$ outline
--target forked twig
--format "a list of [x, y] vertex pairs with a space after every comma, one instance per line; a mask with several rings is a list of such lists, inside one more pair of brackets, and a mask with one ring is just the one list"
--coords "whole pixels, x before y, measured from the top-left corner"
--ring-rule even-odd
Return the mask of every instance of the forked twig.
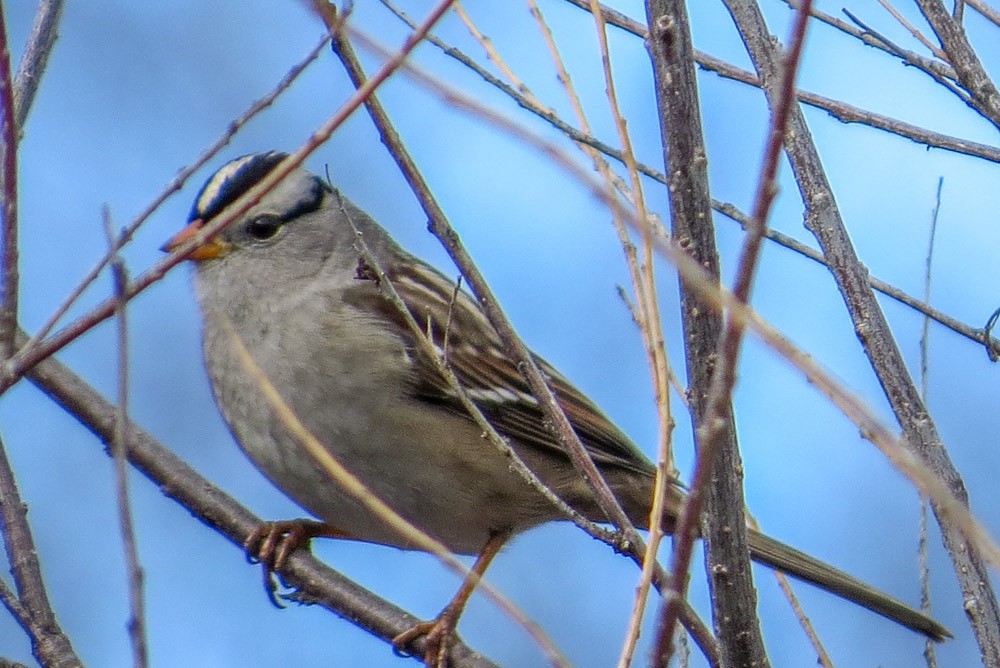
[[83, 664], [76, 654], [68, 638], [60, 628], [48, 598], [35, 545], [27, 519], [27, 508], [21, 499], [4, 444], [0, 440], [0, 533], [15, 582], [16, 596], [4, 585], [0, 598], [30, 638], [34, 657], [44, 666], [50, 665], [71, 668], [82, 668]]
[[929, 50], [936, 57], [945, 62], [948, 62], [947, 55], [938, 47], [933, 44], [915, 27], [903, 16], [886, 0], [877, 0], [881, 6], [909, 32], [912, 36]]

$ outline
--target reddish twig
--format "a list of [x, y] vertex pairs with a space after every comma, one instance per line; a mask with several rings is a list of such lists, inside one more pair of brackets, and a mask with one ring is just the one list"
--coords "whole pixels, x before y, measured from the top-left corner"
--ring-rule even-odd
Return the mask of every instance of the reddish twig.
[[[458, 92], [411, 65], [405, 65], [405, 72], [452, 106], [476, 116], [503, 131], [528, 143], [580, 180], [592, 193], [635, 229], [641, 229], [634, 216], [601, 184], [591, 180], [589, 173], [560, 151], [558, 147], [514, 123], [504, 116]], [[435, 231], [433, 217], [428, 214], [432, 220], [431, 231], [437, 234], [475, 293], [479, 295], [474, 284], [484, 285], [482, 277], [458, 240], [457, 235], [442, 217], [445, 225]], [[712, 666], [719, 665], [718, 648], [712, 635], [686, 602], [682, 608], [682, 616], [685, 626], [699, 645]], [[645, 543], [634, 528], [613, 544], [624, 552], [641, 565]], [[389, 52], [358, 31], [351, 31], [352, 37], [382, 57], [387, 57]], [[653, 576], [653, 584], [659, 589], [663, 587], [665, 575], [657, 564]], [[487, 292], [486, 301], [478, 297], [488, 312], [496, 302], [492, 300], [492, 295]], [[559, 436], [578, 440], [571, 427], [568, 434], [563, 431]], [[394, 148], [397, 144], [390, 135], [383, 138], [387, 145]], [[537, 379], [550, 396], [552, 396], [540, 375]], [[504, 333], [499, 333], [505, 345], [510, 346]], [[606, 486], [599, 472], [595, 472], [601, 485]], [[615, 515], [609, 521], [618, 525]], [[612, 495], [610, 500], [617, 506], [617, 501]], [[522, 366], [523, 374], [531, 373]], [[491, 321], [495, 328], [498, 323]], [[562, 412], [556, 404], [555, 409]], [[606, 513], [610, 510], [602, 507]]]
[[18, 303], [19, 281], [18, 257], [17, 158], [18, 130], [15, 114], [13, 85], [8, 40], [3, 8], [0, 5], [0, 162], [0, 197], [2, 201], [0, 208], [0, 360], [7, 361], [13, 352], [18, 320]]
[[119, 233], [112, 246], [80, 282], [63, 302], [20, 351], [18, 355], [27, 356], [33, 347], [46, 336], [108, 264], [113, 256], [129, 241], [138, 229], [168, 198], [181, 189], [189, 177], [202, 167], [230, 142], [234, 135], [259, 113], [273, 104], [276, 98], [285, 91], [318, 56], [329, 40], [324, 35], [315, 47], [283, 77], [268, 94], [253, 103], [247, 110], [228, 125], [226, 131], [195, 160], [180, 171], [152, 202]]
[[[481, 307], [506, 347], [506, 351], [517, 364], [539, 402], [539, 407], [551, 424], [574, 464], [594, 493], [602, 510], [622, 533], [617, 539], [617, 544], [645, 545], [620, 506], [567, 419], [525, 345], [516, 334], [482, 275], [470, 257], [435, 199], [413, 160], [400, 141], [386, 114], [370, 100], [365, 104], [386, 145], [429, 219], [428, 228], [440, 241], [462, 273]], [[372, 49], [376, 47], [370, 40], [356, 32], [351, 35]]]
[[[735, 379], [735, 371], [745, 325], [729, 316], [718, 346], [718, 354], [704, 417], [699, 427], [698, 449], [691, 488], [681, 508], [677, 522], [675, 547], [672, 555], [671, 592], [662, 607], [657, 631], [656, 656], [665, 666], [673, 650], [673, 633], [679, 609], [678, 602], [684, 596], [697, 522], [701, 509], [702, 496], [709, 487], [716, 447], [730, 426], [728, 408]], [[797, 13], [791, 30], [789, 50], [784, 60], [780, 85], [774, 88], [772, 110], [766, 147], [751, 217], [751, 224], [740, 253], [733, 293], [735, 299], [744, 304], [748, 303], [752, 281], [764, 236], [767, 218], [777, 190], [776, 175], [789, 116], [794, 99], [794, 80], [800, 58], [811, 1], [805, 0]]]
[[[265, 177], [217, 216], [174, 253], [160, 261], [129, 284], [123, 299], [131, 299], [164, 276], [166, 272], [183, 261], [199, 246], [239, 218], [331, 136], [334, 131], [396, 70], [444, 13], [449, 5], [448, 1], [439, 3], [422, 23], [409, 35], [400, 49], [396, 52], [373, 74], [364, 87], [358, 90], [295, 151]], [[33, 365], [50, 356], [113, 314], [119, 298], [109, 298], [81, 317], [32, 347], [24, 347], [14, 357], [0, 380], [0, 394], [10, 387]]]

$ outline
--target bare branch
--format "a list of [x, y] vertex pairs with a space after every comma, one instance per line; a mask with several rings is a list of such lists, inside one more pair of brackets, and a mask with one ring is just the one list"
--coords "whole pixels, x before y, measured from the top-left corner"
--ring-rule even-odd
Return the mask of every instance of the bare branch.
[[950, 63], [955, 70], [959, 83], [969, 95], [967, 104], [977, 111], [996, 126], [1000, 128], [1000, 92], [983, 67], [978, 55], [968, 41], [963, 27], [948, 12], [941, 0], [915, 0], [918, 6], [940, 41]]
[[994, 8], [983, 0], [966, 0], [966, 4], [967, 4], [996, 26], [1000, 28], [1000, 11]]
[[0, 5], [0, 161], [0, 197], [3, 201], [0, 205], [0, 360], [6, 362], [13, 352], [18, 323], [19, 272], [18, 265], [18, 211], [17, 162], [18, 128], [14, 110], [14, 93], [6, 25], [3, 7]]
[[41, 0], [39, 4], [27, 43], [18, 68], [14, 83], [14, 105], [17, 127], [22, 128], [26, 121], [56, 40], [58, 27], [65, 0]]
[[[401, 48], [390, 57], [368, 81], [364, 88], [357, 91], [296, 150], [266, 176], [207, 224], [186, 243], [131, 282], [124, 297], [130, 299], [161, 279], [165, 273], [186, 259], [197, 247], [235, 221], [329, 138], [332, 134], [390, 74], [400, 67], [405, 59], [446, 11], [449, 2], [439, 4], [406, 40]], [[0, 393], [6, 390], [22, 376], [31, 366], [53, 354], [88, 330], [112, 315], [118, 302], [115, 297], [104, 301], [89, 312], [58, 331], [49, 338], [30, 347], [25, 346], [16, 354], [0, 379]]]
[[[930, 593], [930, 574], [927, 545], [928, 531], [928, 505], [925, 498], [921, 496], [918, 538], [918, 564], [920, 572], [921, 608], [923, 612], [929, 613], [931, 608]], [[944, 178], [939, 176], [934, 206], [932, 212], [925, 266], [923, 301], [929, 303], [932, 283], [932, 262], [934, 254], [938, 218], [941, 207], [941, 200]], [[922, 320], [919, 344], [920, 348], [920, 395], [924, 402], [928, 402], [929, 386], [929, 330], [930, 318], [926, 316]], [[925, 644], [924, 655], [929, 668], [936, 668], [937, 664], [934, 643], [928, 640]]]
[[[81, 668], [82, 664], [73, 649], [69, 639], [62, 631], [51, 607], [41, 573], [41, 569], [27, 517], [27, 508], [21, 499], [4, 445], [0, 441], [0, 528], [8, 561], [13, 575], [21, 610], [8, 603], [7, 607], [11, 610], [31, 639], [33, 654], [42, 666], [62, 668]], [[3, 596], [6, 603], [11, 597], [8, 589]]]
[[[912, 140], [917, 143], [995, 162], [1000, 162], [1000, 148], [939, 133], [808, 91], [799, 89], [796, 94], [800, 102], [823, 110], [844, 123], [859, 123]], [[947, 79], [955, 77], [954, 73], [936, 61], [922, 58], [908, 51], [885, 48], [886, 52], [901, 57], [906, 63], [924, 71], [936, 81], [965, 101], [968, 96]], [[694, 50], [695, 60], [699, 66], [727, 78], [757, 87], [761, 85], [759, 79], [753, 74], [706, 53]], [[616, 11], [602, 6], [602, 11], [607, 22], [646, 40], [648, 34], [644, 25]], [[866, 32], [857, 30], [840, 20], [829, 17], [814, 9], [811, 15], [821, 17], [843, 31], [859, 38], [866, 37], [865, 42], [877, 41]], [[589, 8], [589, 0], [565, 0], [584, 9]], [[795, 0], [784, 0], [794, 9], [800, 4]], [[657, 177], [647, 172], [640, 165], [640, 170], [653, 178]], [[615, 158], [620, 158], [602, 149], [598, 149]]]
[[180, 190], [190, 176], [202, 167], [230, 142], [234, 135], [258, 114], [270, 106], [319, 55], [328, 42], [328, 38], [325, 34], [313, 49], [284, 76], [268, 94], [251, 104], [247, 110], [228, 125], [226, 131], [193, 162], [181, 170], [150, 204], [121, 231], [114, 244], [80, 282], [50, 317], [19, 352], [20, 356], [29, 356], [33, 348], [46, 336], [108, 264], [116, 253], [129, 242], [136, 231], [169, 197]]
[[[985, 328], [976, 328], [961, 322], [894, 286], [874, 276], [868, 276], [867, 281], [872, 288], [913, 309], [958, 334], [984, 346], [989, 350], [1000, 352], [1000, 341], [992, 338]], [[767, 238], [784, 247], [827, 267], [827, 261], [821, 253], [791, 237], [771, 229], [767, 229]], [[749, 218], [732, 204], [713, 201], [713, 208], [746, 228], [749, 223]]]
[[[128, 460], [168, 497], [176, 501], [209, 527], [219, 532], [242, 551], [242, 545], [262, 521], [237, 503], [234, 499], [201, 476], [137, 425], [128, 422]], [[284, 581], [299, 591], [302, 599], [330, 610], [387, 642], [417, 624], [420, 620], [359, 586], [303, 551], [295, 551], [279, 571]], [[112, 443], [118, 418], [118, 409], [72, 372], [54, 359], [46, 359], [33, 367], [27, 375], [31, 381], [105, 443]], [[488, 660], [460, 643], [453, 647], [451, 656], [456, 665], [471, 668], [497, 668]], [[20, 334], [19, 344], [26, 340], [26, 335]]]
[[[806, 211], [806, 225], [819, 241], [850, 314], [859, 338], [912, 451], [948, 488], [950, 497], [967, 506], [967, 495], [960, 476], [948, 457], [935, 427], [909, 375], [884, 316], [868, 284], [867, 273], [857, 257], [838, 210], [833, 192], [824, 172], [815, 146], [800, 109], [796, 106], [792, 111], [786, 147]], [[950, 501], [946, 506], [934, 499], [934, 508], [966, 602], [965, 610], [977, 635], [984, 662], [988, 665], [1000, 664], [1000, 613], [979, 548], [970, 542], [972, 534], [960, 530], [946, 515], [956, 511]], [[755, 2], [739, 4], [739, 13], [732, 12], [757, 69], [764, 78], [778, 75], [779, 65], [765, 23]]]
[[885, 0], [878, 0], [879, 4], [919, 42], [925, 46], [934, 56], [942, 60], [947, 60], [946, 56], [939, 48], [934, 45], [915, 27], [903, 17], [901, 13]]
[[[672, 567], [672, 596], [666, 598], [658, 621], [656, 657], [664, 665], [670, 659], [678, 599], [684, 595], [696, 526], [701, 514], [702, 495], [707, 495], [706, 512], [701, 521], [709, 555], [709, 573], [725, 580], [713, 587], [716, 626], [729, 633], [720, 640], [729, 665], [765, 665], [767, 661], [756, 617], [756, 595], [749, 576], [749, 555], [746, 543], [745, 507], [742, 501], [741, 461], [739, 457], [731, 401], [736, 366], [745, 327], [735, 318], [728, 318], [723, 326], [714, 312], [702, 309], [702, 302], [692, 300], [684, 305], [685, 330], [697, 448], [694, 478], [678, 517]], [[777, 168], [794, 93], [794, 81], [801, 53], [809, 5], [808, 0], [798, 13], [791, 33], [789, 51], [780, 69], [764, 79], [772, 110], [767, 142], [749, 227], [738, 262], [733, 298], [746, 305], [775, 194]], [[651, 30], [671, 31], [669, 36], [652, 34], [651, 52], [666, 63], [669, 57], [681, 61], [658, 73], [658, 99], [663, 108], [669, 108], [670, 98], [681, 98], [671, 89], [684, 72], [694, 88], [691, 56], [681, 59], [685, 42], [690, 50], [683, 3], [652, 2], [646, 7]], [[675, 236], [688, 241], [698, 263], [708, 265], [717, 281], [718, 263], [709, 216], [674, 211]], [[694, 111], [685, 118], [660, 119], [667, 149], [668, 174], [680, 173], [682, 164], [701, 160], [704, 178], [704, 148], [699, 155], [671, 155], [670, 132], [674, 127], [696, 129], [700, 148], [700, 125]], [[681, 182], [671, 187], [671, 207], [678, 198], [698, 185]], [[708, 210], [707, 177], [700, 205]], [[696, 348], [715, 344], [714, 355]], [[690, 94], [692, 110], [697, 110], [696, 96]], [[704, 321], [697, 327], [687, 320]], [[727, 3], [731, 13], [736, 11], [731, 3]]]

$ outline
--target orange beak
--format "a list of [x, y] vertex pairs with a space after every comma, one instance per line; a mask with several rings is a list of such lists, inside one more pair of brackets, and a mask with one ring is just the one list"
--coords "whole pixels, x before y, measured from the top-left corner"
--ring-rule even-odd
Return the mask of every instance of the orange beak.
[[[216, 236], [207, 240], [201, 245], [195, 248], [186, 258], [200, 262], [218, 257], [228, 251], [229, 245]], [[172, 253], [190, 240], [204, 227], [204, 221], [199, 218], [190, 223], [171, 238], [161, 248], [162, 252]]]

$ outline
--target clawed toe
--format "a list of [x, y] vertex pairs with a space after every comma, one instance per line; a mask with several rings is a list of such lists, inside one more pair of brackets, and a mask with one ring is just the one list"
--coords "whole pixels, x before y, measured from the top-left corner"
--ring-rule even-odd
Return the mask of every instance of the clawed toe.
[[434, 620], [421, 622], [393, 638], [392, 643], [394, 650], [399, 654], [409, 656], [413, 654], [407, 650], [411, 644], [419, 638], [424, 637], [424, 648], [423, 657], [426, 668], [446, 668], [448, 664], [448, 656], [450, 648], [455, 639], [455, 620], [443, 614]]
[[272, 604], [280, 608], [285, 607], [277, 595], [278, 585], [274, 572], [283, 568], [289, 556], [299, 548], [307, 547], [311, 539], [320, 536], [342, 538], [344, 534], [330, 525], [312, 520], [298, 519], [283, 521], [262, 523], [248, 536], [243, 545], [248, 561], [261, 564], [264, 590]]

